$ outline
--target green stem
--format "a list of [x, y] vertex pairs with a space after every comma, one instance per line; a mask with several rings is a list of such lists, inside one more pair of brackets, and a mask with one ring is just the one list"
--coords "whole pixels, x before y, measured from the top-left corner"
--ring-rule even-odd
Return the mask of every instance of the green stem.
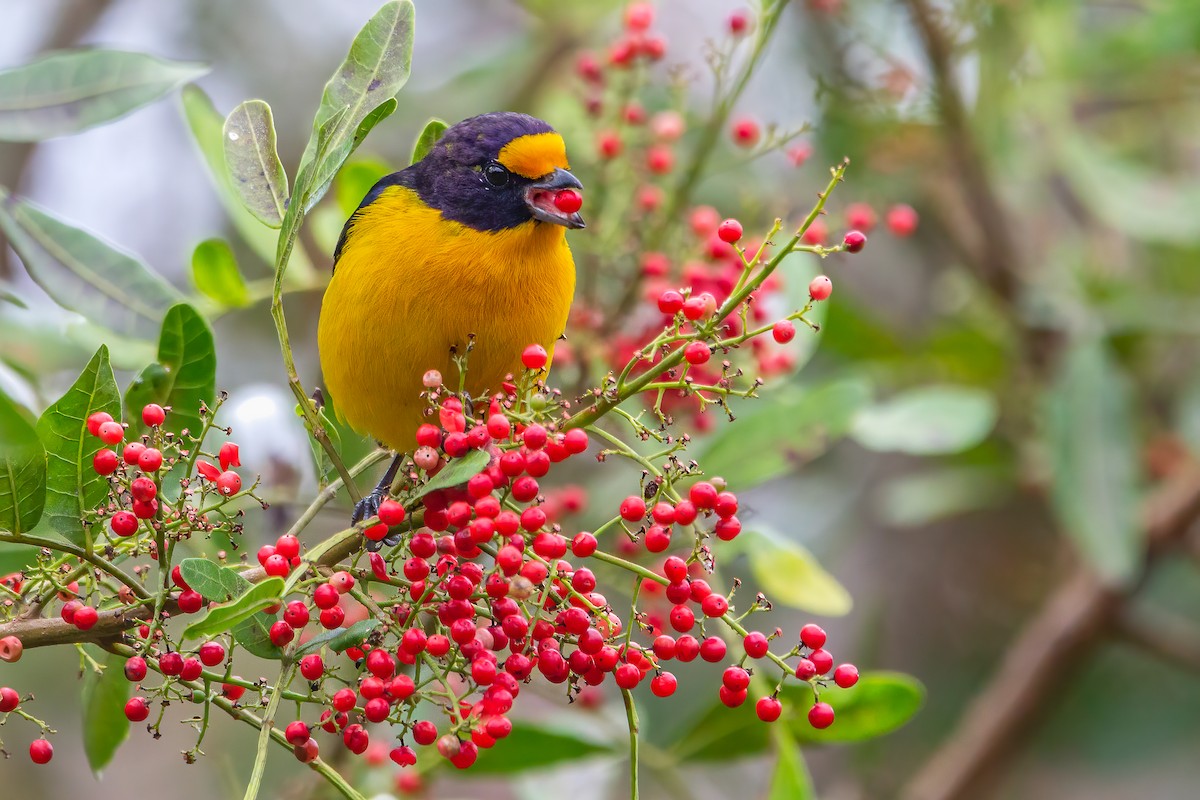
[[88, 562], [117, 579], [127, 586], [141, 599], [150, 599], [150, 594], [142, 584], [119, 567], [98, 556], [68, 542], [4, 531], [0, 531], [0, 542], [31, 545], [55, 551], [68, 553]]
[[622, 692], [628, 723], [630, 738], [630, 800], [639, 800], [639, 753], [638, 748], [639, 740], [639, 720], [633, 696], [629, 690], [623, 688]]
[[278, 681], [273, 690], [259, 727], [260, 734], [258, 738], [256, 755], [252, 773], [243, 800], [255, 800], [258, 794], [266, 764], [268, 747], [274, 725], [274, 719], [285, 687], [290, 683], [295, 668], [289, 665], [282, 670]]

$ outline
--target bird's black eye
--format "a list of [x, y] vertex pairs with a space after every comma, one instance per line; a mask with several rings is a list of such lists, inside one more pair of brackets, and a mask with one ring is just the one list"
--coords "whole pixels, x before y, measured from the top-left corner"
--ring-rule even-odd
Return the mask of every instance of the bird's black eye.
[[510, 172], [500, 164], [496, 162], [491, 162], [484, 167], [483, 172], [484, 178], [491, 186], [500, 187], [508, 184], [511, 176]]

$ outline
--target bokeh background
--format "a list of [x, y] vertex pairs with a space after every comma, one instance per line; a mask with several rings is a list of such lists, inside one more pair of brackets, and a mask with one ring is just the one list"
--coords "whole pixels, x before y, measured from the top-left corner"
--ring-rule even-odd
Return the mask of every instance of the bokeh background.
[[[909, 726], [867, 745], [804, 751], [822, 798], [1184, 798], [1200, 782], [1200, 585], [1193, 528], [1200, 485], [1192, 460], [1200, 443], [1200, 182], [1200, 113], [1200, 14], [1192, 0], [1085, 1], [808, 0], [794, 3], [736, 112], [791, 130], [808, 123], [812, 156], [798, 168], [780, 151], [749, 162], [727, 145], [696, 198], [759, 227], [807, 208], [836, 158], [851, 157], [850, 179], [830, 208], [829, 228], [840, 232], [847, 202], [913, 205], [922, 222], [910, 238], [873, 233], [865, 254], [825, 264], [836, 285], [811, 361], [747, 412], [777, 425], [787, 466], [743, 495], [744, 522], [805, 546], [853, 598], [853, 609], [836, 617], [784, 610], [783, 627], [816, 617], [830, 632], [840, 659], [913, 674], [928, 688], [925, 706]], [[299, 159], [322, 85], [376, 0], [6, 0], [0, 7], [0, 66], [16, 66], [47, 50], [97, 43], [213, 65], [200, 83], [223, 112], [250, 96], [271, 101], [285, 165]], [[579, 50], [602, 48], [620, 29], [620, 3], [540, 0], [419, 0], [414, 68], [397, 113], [370, 137], [363, 154], [402, 166], [423, 123], [504, 108], [540, 114], [566, 132], [573, 153], [592, 149], [573, 66]], [[36, 145], [0, 144], [0, 184], [132, 251], [182, 287], [195, 243], [227, 232], [228, 223], [173, 97], [102, 128]], [[154, 792], [185, 800], [239, 797], [252, 750], [247, 730], [216, 724], [195, 767], [181, 764], [193, 733], [181, 723], [156, 742], [136, 732], [98, 784], [86, 770], [78, 740], [74, 653], [46, 650], [0, 672], [30, 690], [61, 732], [52, 768], [36, 768], [19, 756], [0, 762], [0, 786], [14, 798], [125, 797]], [[226, 315], [216, 325], [221, 385], [248, 467], [270, 475], [285, 496], [315, 485], [302, 429], [292, 414], [269, 316], [261, 305]], [[0, 388], [35, 409], [58, 395], [106, 335], [53, 306], [8, 249], [0, 255], [0, 280], [30, 308], [0, 303]], [[841, 409], [796, 402], [830, 381], [868, 380], [878, 401], [927, 385], [969, 387], [977, 399], [965, 420], [935, 404], [902, 410], [883, 442], [831, 420]], [[715, 0], [661, 0], [656, 24], [670, 42], [661, 70], [683, 73], [700, 108], [711, 92], [703, 53], [738, 4]], [[622, 796], [624, 765], [602, 761], [514, 780], [437, 784], [433, 797], [544, 798], [566, 790], [579, 800]], [[685, 769], [682, 787], [648, 778], [647, 796], [713, 798], [762, 794], [770, 767], [759, 760]], [[306, 381], [316, 381], [315, 334], [319, 291], [289, 298], [292, 335]], [[294, 765], [274, 757], [267, 768], [272, 797], [309, 797]], [[667, 729], [711, 701], [698, 690], [643, 714]], [[923, 446], [930, 437], [974, 425], [985, 430], [958, 453]], [[619, 738], [619, 710], [602, 705], [585, 724]], [[304, 242], [316, 270], [328, 266], [328, 247], [316, 233]], [[244, 272], [261, 278], [269, 268], [239, 249]], [[287, 515], [286, 501], [261, 524], [264, 538]], [[21, 754], [25, 739], [4, 730], [11, 751]], [[124, 366], [145, 360], [132, 344]]]

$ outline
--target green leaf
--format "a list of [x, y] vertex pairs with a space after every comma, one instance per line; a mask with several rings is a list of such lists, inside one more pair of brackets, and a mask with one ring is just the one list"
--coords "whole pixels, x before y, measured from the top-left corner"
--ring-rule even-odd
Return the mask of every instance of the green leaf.
[[22, 408], [0, 391], [0, 529], [15, 533], [26, 533], [36, 525], [41, 518], [45, 504], [46, 488], [46, 453], [37, 435], [35, 423], [28, 418]]
[[777, 757], [768, 792], [767, 800], [815, 800], [816, 794], [801, 751], [787, 725], [773, 725], [771, 731], [775, 740]]
[[326, 646], [333, 652], [342, 652], [350, 647], [359, 645], [365, 640], [369, 633], [382, 623], [377, 619], [364, 619], [347, 628], [338, 628], [316, 635], [295, 652], [296, 657], [315, 652]]
[[1131, 578], [1138, 564], [1139, 544], [1137, 473], [1137, 451], [1131, 383], [1102, 342], [1095, 339], [1074, 343], [1066, 354], [1056, 381], [1046, 396], [1046, 440], [1050, 450], [1053, 509], [1077, 547], [1104, 579], [1119, 583]]
[[82, 732], [85, 753], [92, 771], [98, 778], [128, 736], [130, 725], [124, 713], [124, 707], [130, 696], [132, 685], [123, 674], [124, 657], [109, 653], [103, 660], [104, 671], [98, 675], [90, 668], [85, 673], [82, 694]]
[[808, 549], [786, 537], [759, 525], [758, 530], [748, 530], [736, 539], [739, 551], [746, 553], [757, 584], [771, 602], [821, 615], [838, 616], [848, 613], [852, 607], [852, 596], [833, 576], [826, 572]]
[[107, 348], [102, 345], [70, 389], [44, 412], [37, 423], [37, 434], [47, 454], [47, 489], [44, 516], [52, 528], [77, 545], [83, 545], [85, 541], [83, 519], [107, 498], [109, 489], [108, 479], [94, 472], [92, 461], [95, 454], [103, 445], [99, 439], [90, 435], [86, 425], [87, 416], [102, 410], [119, 420], [121, 413], [120, 397], [109, 361]]
[[[829, 703], [835, 709], [835, 722], [825, 730], [814, 729], [807, 721], [807, 712], [814, 702], [811, 688], [794, 682], [786, 685], [780, 696], [784, 706], [783, 715], [774, 725], [786, 725], [791, 736], [800, 743], [846, 743], [863, 741], [887, 734], [906, 724], [918, 711], [924, 700], [924, 687], [908, 675], [885, 672], [862, 673], [857, 685], [847, 690], [832, 686], [821, 690], [821, 701]], [[752, 702], [731, 710], [717, 701], [699, 715], [671, 748], [673, 755], [683, 761], [698, 762], [726, 761], [760, 754], [769, 747], [769, 727], [758, 720]]]
[[224, 632], [249, 619], [259, 612], [280, 602], [285, 588], [284, 580], [278, 577], [270, 577], [254, 585], [234, 600], [211, 608], [184, 630], [183, 635], [185, 639], [195, 639], [213, 636]]
[[394, 97], [407, 81], [411, 68], [414, 8], [411, 0], [393, 0], [384, 5], [368, 22], [354, 39], [347, 57], [327, 83], [315, 118], [311, 135], [297, 170], [296, 194], [301, 200], [292, 203], [292, 214], [308, 210], [324, 193], [344, 161], [371, 128], [395, 109]]
[[447, 130], [449, 126], [445, 121], [437, 118], [432, 118], [426, 124], [415, 142], [410, 163], [415, 164], [423, 159]]
[[128, 388], [125, 399], [127, 417], [133, 430], [144, 430], [140, 409], [149, 402], [171, 408], [162, 428], [179, 435], [185, 428], [198, 437], [203, 424], [200, 414], [201, 404], [211, 407], [215, 397], [216, 356], [212, 331], [203, 317], [189, 305], [179, 304], [170, 309], [163, 320], [156, 363], [145, 368]]
[[[219, 198], [234, 227], [252, 251], [268, 264], [274, 263], [278, 234], [271, 229], [264, 227], [245, 207], [234, 189], [225, 161], [223, 128], [226, 119], [216, 109], [211, 100], [200, 88], [190, 84], [183, 89], [182, 100], [186, 121], [216, 189]], [[292, 255], [290, 264], [304, 272], [311, 273], [313, 268], [302, 248], [297, 248]]]
[[473, 450], [465, 455], [448, 462], [439, 473], [421, 487], [417, 497], [423, 497], [431, 492], [460, 485], [464, 483], [487, 467], [490, 462], [491, 457], [489, 453], [483, 450]]
[[0, 288], [0, 301], [13, 305], [24, 310], [28, 310], [28, 306], [24, 300], [16, 294], [8, 289], [4, 288]]
[[996, 422], [998, 411], [994, 397], [988, 392], [970, 387], [943, 385], [916, 388], [902, 393], [884, 402], [860, 410], [854, 419], [851, 434], [858, 443], [867, 449], [884, 452], [901, 452], [913, 455], [936, 455], [960, 452], [975, 446], [987, 438]]
[[231, 183], [246, 208], [262, 223], [273, 228], [281, 227], [288, 200], [288, 180], [277, 151], [275, 130], [270, 106], [262, 100], [246, 100], [231, 112], [224, 123], [223, 134], [225, 162], [231, 178]]
[[151, 336], [168, 308], [183, 299], [180, 293], [139, 259], [83, 230], [69, 225], [0, 188], [0, 226], [35, 282], [60, 305], [83, 316], [96, 324], [123, 334]]
[[269, 632], [271, 626], [276, 620], [275, 616], [265, 613], [257, 613], [237, 624], [232, 628], [231, 633], [236, 643], [248, 652], [260, 658], [266, 659], [279, 660], [282, 655], [280, 649], [271, 642]]
[[583, 738], [576, 733], [523, 721], [514, 722], [512, 732], [492, 749], [480, 749], [477, 761], [471, 766], [472, 774], [489, 775], [501, 775], [543, 768], [560, 763], [580, 760], [594, 756], [614, 754], [614, 749], [608, 744]]
[[372, 187], [382, 178], [392, 172], [390, 166], [379, 160], [357, 158], [346, 164], [337, 176], [334, 188], [335, 198], [343, 220], [351, 215], [356, 210]]
[[54, 52], [26, 65], [0, 71], [0, 141], [35, 141], [79, 132], [119, 118], [160, 98], [175, 88], [208, 72], [206, 65], [163, 60], [143, 53], [96, 49]]
[[863, 377], [851, 376], [804, 388], [783, 390], [766, 395], [746, 414], [714, 435], [696, 458], [708, 474], [725, 476], [743, 487], [749, 487], [783, 475], [822, 454], [830, 444], [848, 431], [855, 412], [870, 400], [871, 386]]
[[800, 743], [851, 743], [869, 740], [895, 731], [912, 719], [924, 703], [925, 690], [920, 682], [908, 675], [886, 672], [863, 673], [855, 687], [843, 689], [833, 685], [821, 690], [821, 701], [829, 703], [835, 709], [835, 722], [828, 728], [819, 731], [808, 724], [806, 714], [812, 703], [810, 691], [805, 687], [792, 686], [785, 694], [801, 713], [792, 716], [792, 733]]
[[193, 282], [201, 293], [224, 307], [243, 307], [249, 303], [249, 295], [232, 249], [224, 240], [214, 238], [200, 242], [193, 252], [191, 265]]
[[40, 548], [28, 545], [16, 545], [5, 543], [0, 543], [0, 577], [10, 573], [20, 571], [36, 562]]
[[244, 593], [252, 584], [231, 567], [220, 565], [203, 558], [186, 558], [179, 562], [180, 571], [184, 582], [209, 602], [224, 603]]

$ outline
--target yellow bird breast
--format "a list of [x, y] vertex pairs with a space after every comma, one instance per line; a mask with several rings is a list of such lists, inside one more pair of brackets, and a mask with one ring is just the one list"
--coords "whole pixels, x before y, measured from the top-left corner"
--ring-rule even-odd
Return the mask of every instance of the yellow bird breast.
[[550, 354], [565, 326], [575, 286], [574, 263], [561, 226], [534, 221], [497, 232], [481, 232], [443, 218], [440, 212], [423, 204], [414, 191], [395, 185], [357, 214], [323, 301], [317, 337], [324, 380], [340, 415], [355, 429], [402, 453], [414, 447], [414, 433], [423, 420], [422, 378], [427, 369], [439, 370], [448, 386], [457, 386], [459, 375], [450, 355], [452, 346], [463, 354], [470, 333], [477, 337], [467, 364], [467, 387], [472, 396], [498, 391], [505, 375], [519, 371], [521, 351], [531, 343], [541, 344]]

